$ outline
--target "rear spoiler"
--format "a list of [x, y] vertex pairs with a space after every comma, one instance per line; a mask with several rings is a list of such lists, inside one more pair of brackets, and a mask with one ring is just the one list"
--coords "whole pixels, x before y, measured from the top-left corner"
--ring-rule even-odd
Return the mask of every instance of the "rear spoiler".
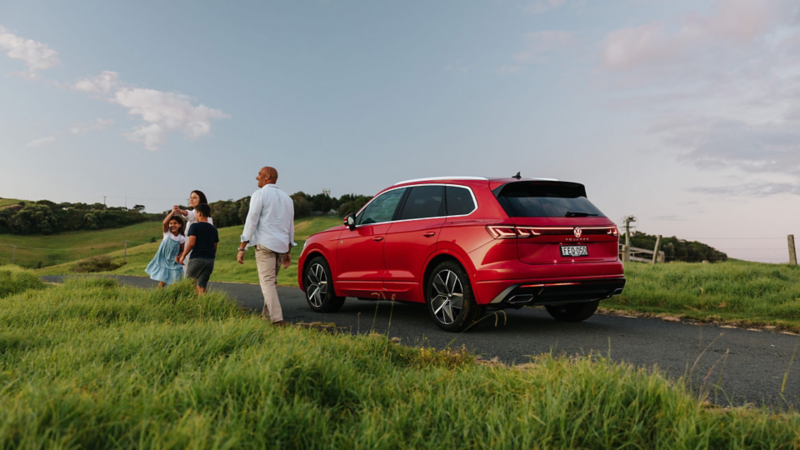
[[561, 191], [561, 195], [554, 195], [562, 198], [565, 191], [569, 193], [568, 197], [587, 197], [585, 186], [583, 184], [572, 182], [553, 181], [547, 180], [522, 180], [511, 182], [499, 182], [490, 184], [490, 188], [495, 196], [498, 197], [504, 192], [511, 193], [518, 190], [520, 191], [529, 189], [535, 186], [546, 192], [548, 187], [556, 188]]

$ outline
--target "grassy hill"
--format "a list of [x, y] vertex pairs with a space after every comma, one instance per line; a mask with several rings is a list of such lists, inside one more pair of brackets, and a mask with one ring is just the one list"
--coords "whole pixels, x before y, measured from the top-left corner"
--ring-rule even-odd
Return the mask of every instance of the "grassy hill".
[[17, 199], [5, 198], [0, 198], [0, 209], [6, 208], [6, 207], [14, 205], [17, 205], [21, 200]]
[[542, 355], [519, 367], [477, 363], [467, 352], [402, 346], [381, 335], [360, 336], [322, 332], [297, 326], [273, 327], [217, 291], [198, 298], [188, 281], [162, 289], [135, 289], [108, 279], [72, 279], [59, 286], [44, 286], [32, 272], [0, 268], [0, 356], [0, 448], [323, 448], [328, 449], [427, 448], [635, 448], [674, 449], [797, 448], [800, 443], [800, 414], [749, 408], [718, 408], [687, 392], [684, 380], [669, 380], [660, 372], [612, 362], [601, 355], [571, 358]]
[[[220, 242], [218, 249], [212, 281], [221, 281], [251, 283], [258, 283], [258, 279], [253, 250], [248, 250], [245, 257], [245, 264], [241, 265], [236, 262], [236, 249], [239, 244], [242, 231], [242, 226], [234, 226], [219, 229]], [[319, 217], [299, 219], [295, 221], [295, 241], [298, 245], [292, 249], [293, 264], [287, 269], [280, 271], [278, 282], [282, 285], [296, 286], [297, 268], [296, 263], [302, 249], [303, 243], [310, 235], [342, 223], [339, 217], [323, 216]], [[116, 274], [125, 275], [146, 276], [144, 269], [155, 254], [160, 243], [160, 224], [157, 224], [153, 233], [159, 237], [156, 242], [127, 248], [127, 264], [112, 272]], [[39, 273], [43, 275], [56, 274], [66, 274], [70, 273], [75, 260], [68, 263], [42, 269]], [[116, 251], [106, 252], [113, 262], [122, 262], [124, 252], [118, 246]], [[122, 232], [135, 227], [125, 227], [114, 231]]]
[[126, 227], [91, 231], [74, 231], [49, 236], [0, 234], [0, 264], [10, 264], [12, 260], [12, 245], [17, 245], [15, 261], [16, 265], [31, 268], [44, 267], [66, 263], [119, 250], [121, 254], [127, 239], [129, 248], [151, 242], [152, 238], [161, 239], [161, 223], [150, 221]]

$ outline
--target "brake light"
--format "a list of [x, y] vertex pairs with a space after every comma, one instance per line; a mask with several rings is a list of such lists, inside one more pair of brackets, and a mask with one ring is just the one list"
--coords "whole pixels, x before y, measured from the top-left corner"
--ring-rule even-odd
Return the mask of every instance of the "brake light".
[[486, 229], [493, 238], [498, 239], [530, 238], [542, 234], [529, 227], [516, 227], [508, 225], [499, 225], [495, 226], [487, 226]]
[[619, 237], [619, 232], [617, 227], [615, 226], [613, 226], [610, 230], [609, 228], [608, 234], [613, 236], [615, 237]]

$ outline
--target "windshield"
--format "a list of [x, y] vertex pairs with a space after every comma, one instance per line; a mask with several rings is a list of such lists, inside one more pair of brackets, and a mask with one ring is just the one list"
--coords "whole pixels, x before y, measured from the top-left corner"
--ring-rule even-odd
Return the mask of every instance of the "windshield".
[[605, 217], [600, 210], [587, 199], [584, 186], [577, 183], [553, 182], [523, 182], [508, 183], [494, 191], [498, 201], [510, 217]]

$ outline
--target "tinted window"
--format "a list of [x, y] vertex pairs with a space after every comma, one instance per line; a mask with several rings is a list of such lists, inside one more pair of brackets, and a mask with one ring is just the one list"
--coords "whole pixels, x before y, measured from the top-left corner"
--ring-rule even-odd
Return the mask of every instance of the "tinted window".
[[473, 198], [469, 189], [450, 186], [446, 186], [446, 200], [447, 214], [448, 216], [459, 215], [465, 215], [471, 213], [475, 208], [475, 204]]
[[385, 193], [374, 199], [358, 216], [356, 222], [358, 224], [382, 223], [391, 221], [396, 209], [405, 189], [396, 189]]
[[585, 190], [582, 185], [575, 183], [554, 183], [518, 182], [504, 185], [497, 195], [498, 200], [508, 215], [514, 217], [605, 217], [600, 210], [593, 205], [586, 197]]
[[444, 186], [420, 186], [412, 188], [405, 203], [400, 219], [401, 220], [435, 217], [444, 216]]

